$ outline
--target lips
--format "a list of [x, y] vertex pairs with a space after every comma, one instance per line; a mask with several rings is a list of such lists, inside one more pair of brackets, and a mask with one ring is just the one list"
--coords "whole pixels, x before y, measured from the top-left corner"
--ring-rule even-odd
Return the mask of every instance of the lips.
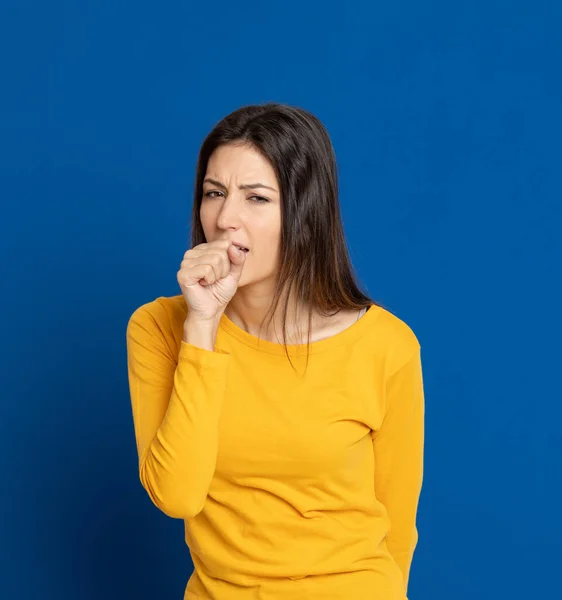
[[245, 252], [249, 252], [249, 249], [239, 245], [235, 244], [233, 244], [235, 247]]

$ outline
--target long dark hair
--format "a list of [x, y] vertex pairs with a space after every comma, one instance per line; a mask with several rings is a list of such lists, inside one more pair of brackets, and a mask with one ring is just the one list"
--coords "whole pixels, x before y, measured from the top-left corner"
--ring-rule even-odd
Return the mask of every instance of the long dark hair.
[[377, 303], [359, 289], [346, 246], [339, 206], [337, 168], [334, 150], [327, 131], [319, 119], [305, 109], [277, 103], [266, 103], [261, 105], [250, 105], [239, 108], [221, 120], [206, 137], [200, 149], [196, 171], [192, 217], [191, 240], [192, 248], [206, 241], [200, 217], [204, 178], [210, 156], [217, 147], [228, 144], [248, 144], [258, 150], [271, 164], [274, 169], [280, 186], [281, 204], [281, 245], [279, 254], [278, 275], [272, 304], [268, 313], [270, 323], [281, 300], [284, 304], [283, 317], [283, 337], [286, 355], [290, 361], [286, 343], [288, 298], [292, 297], [308, 308], [307, 365], [313, 312], [332, 317], [343, 309], [359, 310]]

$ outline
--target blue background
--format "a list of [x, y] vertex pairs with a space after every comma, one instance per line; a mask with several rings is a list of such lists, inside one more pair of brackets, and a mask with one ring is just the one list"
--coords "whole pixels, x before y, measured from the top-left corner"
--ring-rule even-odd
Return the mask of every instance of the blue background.
[[175, 277], [188, 243], [192, 184], [198, 147], [215, 122], [239, 106], [273, 100], [303, 106], [321, 118], [332, 137], [340, 167], [342, 215], [354, 265], [369, 293], [412, 327], [422, 344], [426, 392], [426, 471], [419, 512], [420, 540], [411, 569], [410, 600], [551, 598], [557, 596], [562, 549], [560, 328], [562, 109], [562, 4], [554, 1], [417, 1], [321, 3], [207, 2], [41, 2], [4, 0], [0, 9], [0, 165], [1, 336], [0, 501], [0, 595], [1, 599], [114, 600], [180, 600], [192, 568], [180, 521], [167, 518], [153, 506], [139, 483], [126, 370], [125, 328], [133, 309], [159, 296], [180, 293]]

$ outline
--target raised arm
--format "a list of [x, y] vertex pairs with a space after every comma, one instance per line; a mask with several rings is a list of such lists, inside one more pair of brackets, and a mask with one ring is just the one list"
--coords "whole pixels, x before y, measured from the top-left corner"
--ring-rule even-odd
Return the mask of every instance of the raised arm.
[[173, 355], [157, 322], [144, 305], [135, 311], [129, 321], [126, 334], [129, 384], [138, 457], [140, 481], [155, 505], [170, 517], [185, 519], [201, 512], [215, 470], [218, 446], [218, 428], [230, 360], [228, 353], [218, 349], [213, 351], [182, 341], [178, 356]]
[[395, 372], [387, 380], [386, 389], [385, 414], [380, 429], [372, 434], [375, 457], [375, 492], [378, 499], [385, 505], [391, 525], [391, 529], [387, 537], [387, 546], [403, 575], [405, 594], [407, 591], [410, 567], [418, 538], [418, 531], [416, 525], [416, 517], [423, 476], [424, 430], [424, 392], [420, 350], [419, 345], [414, 354]]

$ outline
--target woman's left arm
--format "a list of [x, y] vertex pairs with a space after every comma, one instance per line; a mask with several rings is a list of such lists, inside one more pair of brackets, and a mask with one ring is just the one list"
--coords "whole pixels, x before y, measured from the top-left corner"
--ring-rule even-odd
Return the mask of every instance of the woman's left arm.
[[410, 567], [418, 538], [416, 518], [423, 476], [424, 432], [424, 395], [420, 348], [418, 344], [417, 350], [401, 367], [388, 378], [386, 385], [385, 414], [380, 429], [373, 432], [373, 443], [375, 458], [375, 492], [377, 499], [385, 505], [392, 529], [387, 536], [387, 546], [403, 575], [405, 594], [407, 591]]

